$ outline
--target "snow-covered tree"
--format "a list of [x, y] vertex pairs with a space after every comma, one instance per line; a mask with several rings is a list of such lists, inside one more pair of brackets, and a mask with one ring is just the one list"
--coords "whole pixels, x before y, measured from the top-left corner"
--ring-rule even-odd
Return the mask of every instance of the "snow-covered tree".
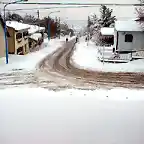
[[6, 20], [11, 21], [16, 21], [20, 22], [23, 21], [23, 17], [16, 13], [12, 13], [8, 12], [6, 14]]
[[24, 23], [31, 23], [29, 24], [36, 23], [38, 20], [39, 19], [34, 16], [29, 14], [28, 14], [26, 14], [23, 19]]
[[89, 32], [92, 37], [92, 40], [95, 41], [96, 44], [102, 44], [105, 42], [103, 41], [102, 40], [100, 30], [103, 27], [114, 27], [114, 22], [115, 24], [116, 17], [112, 15], [113, 11], [113, 10], [109, 8], [104, 5], [101, 5], [100, 10], [100, 17], [99, 17], [95, 14], [92, 15], [88, 17], [88, 23], [89, 25], [87, 26], [91, 26], [89, 28]]
[[108, 27], [115, 22], [116, 18], [117, 17], [113, 16], [112, 17], [113, 9], [108, 8], [104, 5], [101, 5], [100, 10], [100, 15], [99, 24], [103, 27]]
[[90, 16], [88, 16], [87, 27], [89, 27], [93, 24], [90, 18]]
[[[144, 6], [140, 6], [142, 7], [136, 8], [137, 18], [137, 20], [140, 24], [142, 27], [143, 29], [144, 27]], [[144, 0], [139, 0], [140, 4], [144, 4]]]

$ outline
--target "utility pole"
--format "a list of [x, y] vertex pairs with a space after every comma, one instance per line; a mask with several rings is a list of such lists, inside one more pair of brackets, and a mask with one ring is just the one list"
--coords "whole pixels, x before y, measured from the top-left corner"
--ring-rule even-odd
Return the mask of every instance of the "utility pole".
[[37, 14], [39, 20], [40, 17], [39, 10], [37, 10]]
[[[37, 11], [38, 20], [39, 22], [40, 17], [40, 13], [38, 9]], [[39, 24], [38, 27], [39, 25], [38, 29], [40, 32], [40, 22]]]
[[60, 40], [61, 29], [60, 18], [59, 16], [59, 38]]

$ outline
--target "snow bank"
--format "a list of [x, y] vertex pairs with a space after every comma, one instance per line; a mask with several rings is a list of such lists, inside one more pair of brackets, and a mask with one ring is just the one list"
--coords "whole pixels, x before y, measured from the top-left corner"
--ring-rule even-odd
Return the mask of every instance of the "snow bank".
[[144, 59], [143, 59], [132, 61], [128, 63], [104, 63], [104, 64], [98, 60], [98, 52], [97, 54], [98, 47], [94, 46], [96, 45], [90, 41], [88, 46], [87, 47], [87, 43], [83, 41], [80, 42], [80, 43], [76, 45], [76, 51], [75, 49], [74, 53], [72, 57], [72, 60], [76, 67], [80, 67], [80, 68], [92, 70], [97, 71], [114, 72], [144, 72]]
[[[55, 92], [42, 89], [19, 89], [15, 88], [11, 89], [0, 90], [0, 144], [48, 144], [46, 143], [55, 144], [97, 144], [95, 143], [102, 144], [112, 143], [121, 144], [137, 144], [144, 143], [143, 131], [144, 123], [143, 125], [144, 111], [144, 101], [140, 100], [136, 100], [140, 95], [143, 100], [143, 91], [133, 91], [118, 89], [107, 91], [100, 90], [92, 91], [66, 90], [68, 91]], [[121, 100], [111, 100], [110, 95], [112, 96]], [[127, 100], [123, 95], [128, 96]], [[124, 93], [123, 94], [121, 98], [120, 93]], [[133, 97], [135, 100], [130, 99]], [[105, 97], [108, 95], [110, 97]]]

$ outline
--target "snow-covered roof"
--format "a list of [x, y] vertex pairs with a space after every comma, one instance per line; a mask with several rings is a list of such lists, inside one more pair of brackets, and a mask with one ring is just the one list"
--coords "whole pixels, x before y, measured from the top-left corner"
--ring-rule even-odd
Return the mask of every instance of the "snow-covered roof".
[[29, 29], [31, 27], [28, 25], [26, 25], [22, 23], [15, 21], [6, 21], [6, 25], [9, 27], [14, 28], [14, 29], [20, 31], [18, 30], [22, 30]]
[[104, 35], [114, 35], [114, 28], [103, 27], [102, 29], [101, 27], [101, 34]]
[[139, 22], [137, 22], [134, 20], [129, 20], [125, 21], [116, 21], [115, 24], [115, 29], [118, 31], [143, 31], [143, 30]]
[[35, 33], [39, 31], [44, 31], [45, 29], [45, 27], [40, 27], [36, 25], [29, 25], [30, 29], [28, 30], [29, 34], [31, 34]]
[[11, 27], [15, 29], [15, 30], [19, 30], [28, 29], [28, 32], [31, 34], [36, 33], [36, 32], [45, 30], [45, 27], [40, 27], [36, 25], [32, 25], [26, 24], [20, 22], [14, 21], [7, 21], [6, 23], [8, 27]]
[[30, 38], [35, 40], [38, 41], [38, 38], [39, 40], [42, 36], [42, 34], [40, 33], [35, 33], [31, 35]]

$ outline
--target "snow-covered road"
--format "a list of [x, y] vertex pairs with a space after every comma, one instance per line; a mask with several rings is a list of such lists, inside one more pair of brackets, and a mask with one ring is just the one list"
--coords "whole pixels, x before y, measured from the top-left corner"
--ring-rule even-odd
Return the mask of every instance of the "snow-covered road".
[[[108, 88], [120, 87], [131, 88], [144, 88], [144, 74], [142, 73], [128, 72], [116, 72], [96, 71], [92, 70], [75, 65], [81, 58], [81, 55], [83, 56], [83, 48], [81, 48], [81, 53], [80, 55], [80, 51], [76, 59], [72, 58], [77, 54], [77, 46], [81, 44], [79, 44], [75, 45], [75, 37], [72, 37], [66, 44], [64, 41], [60, 43], [60, 40], [58, 45], [54, 47], [55, 43], [55, 40], [53, 40], [53, 47], [48, 48], [48, 46], [42, 50], [39, 51], [30, 55], [25, 56], [22, 62], [17, 64], [19, 66], [17, 70], [13, 68], [10, 72], [4, 72], [0, 74], [0, 88], [17, 87], [26, 87], [24, 86], [33, 87], [38, 87], [50, 89], [75, 88], [85, 89]], [[23, 63], [24, 60], [25, 69], [22, 69]], [[91, 58], [87, 59], [85, 54], [85, 57], [86, 61], [90, 61], [88, 60]], [[93, 56], [93, 60], [94, 62], [94, 58], [96, 59], [97, 58]], [[37, 65], [37, 69], [35, 69], [36, 63]], [[72, 55], [73, 53], [74, 51], [74, 55]], [[91, 51], [91, 49], [88, 50]], [[21, 61], [20, 57], [19, 58]]]

